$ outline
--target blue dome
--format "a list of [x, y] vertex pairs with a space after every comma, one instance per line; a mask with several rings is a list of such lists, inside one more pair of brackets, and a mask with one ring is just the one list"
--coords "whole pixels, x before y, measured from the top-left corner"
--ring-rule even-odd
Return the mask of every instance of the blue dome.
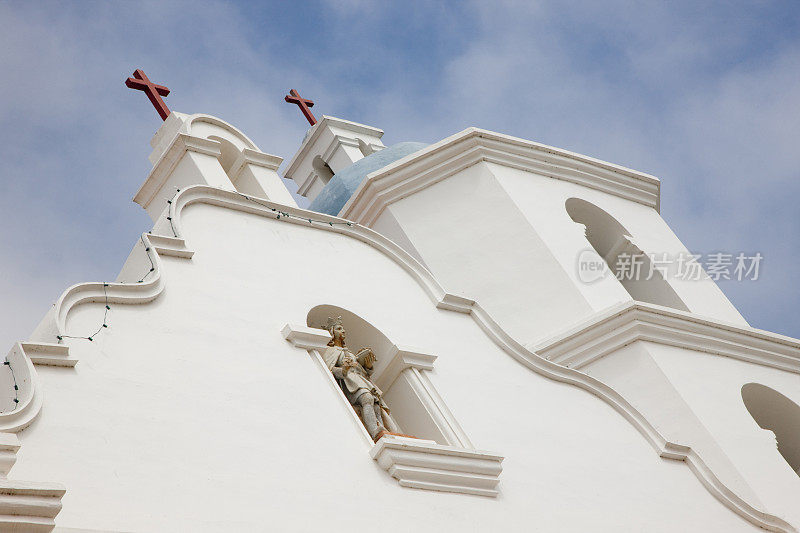
[[355, 192], [361, 183], [368, 174], [380, 169], [410, 154], [429, 146], [425, 143], [411, 142], [402, 142], [374, 153], [358, 161], [334, 175], [308, 208], [313, 211], [336, 216]]

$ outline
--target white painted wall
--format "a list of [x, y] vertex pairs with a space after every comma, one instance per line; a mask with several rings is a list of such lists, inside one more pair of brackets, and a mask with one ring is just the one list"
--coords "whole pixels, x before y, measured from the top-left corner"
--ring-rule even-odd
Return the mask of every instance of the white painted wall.
[[[383, 232], [418, 257], [453, 292], [475, 298], [519, 341], [532, 344], [585, 320], [597, 312], [633, 299], [621, 283], [611, 276], [587, 284], [578, 277], [578, 259], [582, 252], [592, 248], [584, 233], [584, 227], [570, 219], [565, 207], [568, 198], [581, 198], [604, 210], [624, 226], [644, 252], [674, 256], [688, 252], [655, 209], [633, 201], [577, 184], [490, 162], [480, 162], [456, 172], [441, 180], [390, 203], [370, 226]], [[746, 327], [746, 322], [712, 280], [686, 281], [668, 277], [669, 284], [691, 312]]]
[[[606, 403], [583, 391], [536, 375], [501, 351], [468, 315], [438, 309], [408, 272], [374, 248], [347, 236], [204, 204], [187, 206], [182, 221], [183, 234], [195, 254], [191, 260], [164, 257], [165, 290], [152, 304], [111, 306], [109, 328], [93, 341], [69, 340], [72, 355], [80, 360], [75, 368], [38, 367], [46, 402], [38, 421], [20, 434], [22, 445], [12, 478], [57, 480], [68, 487], [57, 523], [63, 527], [126, 531], [351, 530], [355, 527], [393, 531], [704, 531], [744, 531], [757, 529], [715, 500], [683, 463], [660, 459], [639, 433]], [[498, 499], [403, 489], [370, 458], [363, 439], [350, 424], [348, 411], [306, 352], [292, 347], [279, 334], [284, 323], [304, 323], [309, 310], [322, 303], [348, 308], [374, 324], [394, 343], [416, 346], [439, 356], [430, 378], [476, 447], [505, 455]], [[68, 317], [67, 330], [77, 334], [94, 330], [103, 314], [102, 304], [83, 304]]]

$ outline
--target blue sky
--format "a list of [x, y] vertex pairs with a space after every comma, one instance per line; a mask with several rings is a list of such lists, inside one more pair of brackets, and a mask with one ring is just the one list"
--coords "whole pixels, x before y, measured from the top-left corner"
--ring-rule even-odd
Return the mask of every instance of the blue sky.
[[63, 289], [75, 282], [113, 280], [139, 234], [151, 227], [148, 216], [130, 200], [149, 171], [149, 140], [161, 121], [143, 94], [125, 88], [123, 81], [137, 67], [173, 91], [166, 100], [172, 110], [214, 114], [238, 126], [265, 151], [290, 159], [308, 126], [296, 108], [281, 100], [290, 87], [317, 101], [314, 111], [382, 127], [386, 144], [407, 140], [433, 142], [472, 125], [555, 145], [653, 174], [662, 179], [662, 215], [692, 252], [761, 253], [764, 257], [759, 281], [721, 282], [721, 287], [753, 326], [800, 338], [800, 290], [795, 269], [800, 261], [800, 218], [796, 204], [800, 191], [800, 10], [796, 2], [399, 2], [341, 1], [264, 3], [0, 2], [0, 211], [3, 239], [0, 287], [0, 343], [25, 339]]

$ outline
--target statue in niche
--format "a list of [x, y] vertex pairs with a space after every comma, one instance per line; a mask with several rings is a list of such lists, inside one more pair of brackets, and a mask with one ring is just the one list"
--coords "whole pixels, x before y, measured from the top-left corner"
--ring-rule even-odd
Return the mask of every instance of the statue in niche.
[[323, 356], [325, 363], [336, 379], [348, 400], [357, 412], [360, 412], [362, 421], [373, 440], [377, 440], [386, 433], [390, 433], [386, 426], [390, 427], [394, 431], [398, 430], [389, 416], [389, 411], [382, 399], [382, 392], [369, 379], [373, 371], [373, 367], [377, 358], [370, 348], [362, 348], [357, 354], [353, 354], [346, 346], [345, 342], [346, 332], [340, 316], [335, 319], [328, 317], [327, 328], [332, 337]]

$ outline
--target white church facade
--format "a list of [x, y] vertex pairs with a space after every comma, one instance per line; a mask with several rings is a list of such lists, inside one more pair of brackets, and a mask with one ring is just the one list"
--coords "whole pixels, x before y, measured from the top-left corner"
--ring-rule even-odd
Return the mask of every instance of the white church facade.
[[431, 145], [408, 143], [385, 147], [380, 129], [325, 116], [311, 128], [284, 172], [312, 204], [301, 210], [277, 173], [283, 159], [263, 151], [237, 128], [213, 116], [171, 112], [151, 141], [153, 169], [133, 198], [153, 219], [153, 227], [140, 236], [114, 282], [91, 282], [68, 287], [28, 338], [11, 347], [0, 375], [0, 531], [566, 531], [799, 531], [800, 516], [800, 341], [751, 327], [707, 274], [688, 281], [643, 261], [648, 278], [617, 279], [609, 270], [621, 257], [690, 254], [659, 214], [660, 181], [653, 176], [556, 148], [472, 127]]

